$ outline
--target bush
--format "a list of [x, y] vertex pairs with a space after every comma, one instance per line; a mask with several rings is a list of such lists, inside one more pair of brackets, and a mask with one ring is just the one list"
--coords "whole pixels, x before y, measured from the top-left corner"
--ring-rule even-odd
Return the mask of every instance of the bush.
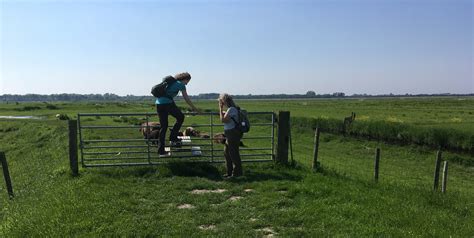
[[17, 109], [15, 110], [22, 111], [28, 111], [37, 110], [41, 109], [41, 107], [35, 106], [25, 106], [22, 108]]
[[55, 110], [60, 109], [56, 106], [51, 104], [47, 104], [46, 108], [51, 110]]

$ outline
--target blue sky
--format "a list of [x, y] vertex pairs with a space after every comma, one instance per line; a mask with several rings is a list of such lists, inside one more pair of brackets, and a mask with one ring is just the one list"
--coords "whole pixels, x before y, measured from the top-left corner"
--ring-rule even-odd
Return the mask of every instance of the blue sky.
[[362, 93], [374, 94], [397, 93], [474, 93], [473, 0], [356, 0], [283, 1], [271, 0], [237, 1], [164, 1], [66, 0], [46, 1], [0, 0], [0, 94], [105, 93], [148, 95], [151, 87], [167, 75], [183, 71], [191, 72], [193, 78], [188, 86], [188, 93], [226, 92], [235, 94], [306, 93], [309, 89], [319, 93], [343, 92], [347, 94]]

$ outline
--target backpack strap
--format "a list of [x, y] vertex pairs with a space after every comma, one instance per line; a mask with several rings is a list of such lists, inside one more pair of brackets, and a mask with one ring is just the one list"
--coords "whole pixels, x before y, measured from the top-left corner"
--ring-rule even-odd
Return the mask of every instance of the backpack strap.
[[[169, 94], [168, 96], [168, 88], [175, 84], [178, 80], [177, 80], [172, 76], [171, 75], [166, 77], [165, 76], [165, 80], [169, 81], [167, 82], [168, 84], [165, 90], [165, 94], [166, 94], [164, 97], [168, 98], [173, 101], [174, 101], [173, 96], [172, 98]], [[170, 81], [173, 80], [173, 81], [170, 85], [169, 82]]]
[[[235, 125], [235, 129], [236, 128], [241, 125], [232, 117], [229, 117], [234, 121]], [[237, 114], [237, 115], [239, 118], [240, 121], [240, 107], [234, 107], [236, 108], [238, 113]]]

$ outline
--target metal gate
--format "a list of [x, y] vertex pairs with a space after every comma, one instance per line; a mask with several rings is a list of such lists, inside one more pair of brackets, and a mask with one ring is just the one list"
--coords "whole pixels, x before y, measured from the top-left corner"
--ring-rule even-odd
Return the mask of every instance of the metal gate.
[[[139, 130], [142, 128], [151, 130], [149, 122], [158, 122], [157, 114], [153, 113], [79, 113], [77, 117], [78, 122], [81, 162], [83, 167], [128, 166], [154, 165], [176, 161], [203, 162], [218, 163], [225, 162], [223, 151], [224, 146], [214, 140], [215, 136], [223, 132], [223, 125], [219, 120], [218, 113], [184, 113], [185, 120], [181, 130], [192, 127], [200, 131], [201, 137], [181, 137], [183, 143], [181, 147], [166, 147], [171, 152], [171, 157], [159, 158], [156, 139], [145, 139]], [[244, 134], [240, 150], [242, 162], [260, 162], [273, 161], [275, 157], [274, 153], [275, 117], [274, 112], [248, 112], [251, 129], [249, 133]], [[169, 123], [171, 128], [174, 122], [171, 116]], [[147, 123], [144, 128], [141, 123]]]

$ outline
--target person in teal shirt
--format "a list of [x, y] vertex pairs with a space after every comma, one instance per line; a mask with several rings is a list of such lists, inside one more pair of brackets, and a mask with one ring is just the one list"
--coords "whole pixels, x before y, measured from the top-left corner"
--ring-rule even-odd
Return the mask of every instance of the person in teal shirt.
[[[162, 97], [158, 97], [155, 102], [158, 116], [159, 118], [161, 127], [159, 137], [159, 143], [158, 152], [160, 157], [166, 157], [171, 155], [165, 152], [165, 142], [166, 134], [168, 127], [168, 114], [176, 118], [176, 122], [171, 130], [169, 138], [172, 146], [180, 146], [181, 143], [177, 136], [180, 129], [184, 121], [184, 115], [174, 102], [174, 98], [181, 92], [183, 97], [187, 104], [191, 107], [193, 111], [198, 112], [198, 109], [194, 106], [189, 97], [186, 91], [186, 86], [189, 82], [192, 76], [187, 72], [183, 72], [185, 73], [180, 73], [174, 76], [175, 82], [168, 86], [166, 90], [166, 96]], [[166, 76], [169, 77], [174, 77], [172, 76]]]

